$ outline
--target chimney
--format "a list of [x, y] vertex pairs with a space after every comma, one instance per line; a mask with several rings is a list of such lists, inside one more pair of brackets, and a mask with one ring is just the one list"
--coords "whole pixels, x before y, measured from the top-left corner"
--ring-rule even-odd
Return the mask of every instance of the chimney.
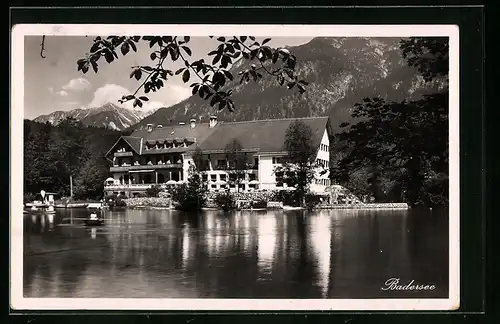
[[148, 134], [150, 132], [152, 132], [153, 128], [153, 124], [147, 124], [147, 130]]
[[196, 119], [192, 118], [190, 121], [190, 127], [193, 128], [196, 126]]
[[158, 124], [157, 127], [157, 128], [161, 128], [164, 126], [162, 124]]
[[216, 126], [217, 122], [217, 116], [213, 115], [211, 115], [210, 118], [209, 127], [212, 128]]

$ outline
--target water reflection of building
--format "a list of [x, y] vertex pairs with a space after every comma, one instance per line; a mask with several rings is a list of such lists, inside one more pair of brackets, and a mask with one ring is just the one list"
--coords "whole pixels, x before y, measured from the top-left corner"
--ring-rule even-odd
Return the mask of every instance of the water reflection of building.
[[258, 220], [258, 227], [257, 232], [258, 238], [258, 243], [257, 247], [258, 251], [258, 263], [259, 271], [265, 274], [271, 274], [273, 267], [274, 256], [276, 244], [276, 237], [277, 233], [276, 228], [276, 220], [275, 215], [262, 215]]
[[311, 243], [318, 265], [317, 264], [318, 278], [318, 285], [321, 289], [323, 296], [327, 298], [330, 273], [331, 261], [331, 236], [332, 236], [330, 216], [324, 213], [320, 213], [319, 215], [311, 216], [310, 219], [310, 231]]

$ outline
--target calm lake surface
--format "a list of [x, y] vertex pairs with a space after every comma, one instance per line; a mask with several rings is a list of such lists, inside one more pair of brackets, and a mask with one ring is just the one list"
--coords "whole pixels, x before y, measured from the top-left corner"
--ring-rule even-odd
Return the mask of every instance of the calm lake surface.
[[[187, 215], [177, 211], [155, 210], [122, 210], [104, 211], [105, 227], [86, 228], [82, 222], [89, 212], [83, 209], [57, 210], [56, 216], [24, 216], [24, 297], [88, 297], [217, 298], [410, 298], [422, 297], [446, 298], [448, 294], [448, 217], [446, 213], [393, 210], [323, 210], [311, 212], [297, 211], [245, 211], [230, 213], [208, 211], [195, 215]], [[384, 282], [391, 278], [401, 278], [401, 283], [432, 284], [437, 288], [432, 291], [383, 291]]]

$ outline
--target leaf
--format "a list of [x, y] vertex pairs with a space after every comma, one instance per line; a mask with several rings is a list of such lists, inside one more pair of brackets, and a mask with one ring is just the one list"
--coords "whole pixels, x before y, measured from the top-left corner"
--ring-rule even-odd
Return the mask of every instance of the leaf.
[[150, 56], [151, 60], [155, 60], [157, 57], [156, 53], [154, 51], [153, 54], [152, 52]]
[[273, 54], [272, 58], [272, 62], [274, 65], [277, 61], [279, 57], [279, 51], [276, 50]]
[[137, 48], [135, 44], [133, 43], [135, 42], [130, 41], [129, 43], [132, 48], [134, 52], [137, 52]]
[[220, 97], [217, 95], [216, 95], [211, 99], [210, 104], [212, 107], [218, 102], [220, 101]]
[[192, 53], [190, 48], [186, 46], [182, 46], [182, 48], [190, 57], [192, 54]]
[[172, 36], [162, 36], [161, 38], [163, 42], [168, 43], [172, 42], [173, 38]]
[[125, 55], [129, 52], [130, 48], [128, 43], [123, 43], [121, 47], [121, 51], [122, 55]]
[[138, 98], [141, 100], [144, 101], [149, 101], [149, 98], [145, 96], [142, 96]]
[[183, 82], [186, 83], [188, 82], [190, 78], [190, 74], [189, 70], [186, 69], [183, 74], [182, 77]]
[[98, 71], [98, 67], [97, 62], [93, 61], [91, 61], [91, 64], [94, 71], [96, 74]]
[[133, 104], [133, 108], [135, 108], [138, 104], [139, 101], [138, 100], [134, 100]]
[[190, 36], [184, 36], [184, 42], [187, 43], [190, 41]]
[[93, 53], [94, 53], [98, 51], [100, 46], [100, 42], [95, 42], [92, 46], [90, 52]]
[[104, 55], [105, 59], [107, 63], [111, 63], [114, 59], [113, 55], [110, 51], [106, 51]]
[[170, 47], [169, 50], [172, 60], [175, 61], [178, 59], [179, 55], [178, 48], [176, 48]]
[[200, 85], [197, 85], [193, 87], [192, 91], [192, 95], [194, 95], [198, 92], [199, 86]]
[[298, 82], [302, 84], [307, 86], [309, 83], [304, 80], [299, 80]]
[[210, 56], [218, 54], [219, 52], [215, 50], [214, 50], [210, 52], [206, 55]]
[[223, 70], [223, 72], [226, 76], [228, 79], [232, 81], [233, 80], [233, 76], [232, 76], [231, 72], [227, 71], [228, 70]]
[[89, 68], [89, 66], [87, 62], [82, 66], [82, 71], [84, 74], [88, 72]]
[[142, 66], [143, 69], [147, 72], [152, 72], [153, 70], [153, 68], [149, 66]]
[[221, 111], [225, 108], [226, 104], [226, 102], [227, 101], [223, 100], [221, 102], [220, 100], [219, 109], [218, 107], [219, 111]]
[[214, 58], [212, 62], [212, 65], [215, 65], [220, 60], [222, 56], [221, 54], [217, 54]]
[[295, 85], [297, 83], [293, 82], [289, 82], [287, 85], [288, 90], [289, 89], [292, 89]]
[[267, 38], [263, 40], [262, 45], [266, 44], [267, 43], [271, 40], [271, 38]]
[[247, 38], [247, 36], [240, 36], [240, 40], [241, 42], [245, 42]]
[[128, 96], [123, 96], [122, 99], [127, 100], [131, 100], [135, 98], [134, 95], [126, 95]]
[[249, 38], [253, 41], [255, 41], [255, 37], [253, 36], [249, 36]]
[[179, 69], [175, 72], [175, 75], [179, 75], [181, 73], [186, 69], [184, 67]]
[[221, 42], [225, 42], [226, 38], [225, 40], [225, 37], [218, 37], [217, 40]]
[[140, 80], [142, 76], [142, 71], [140, 69], [136, 69], [138, 70], [135, 70], [134, 77], [135, 75], [136, 80]]

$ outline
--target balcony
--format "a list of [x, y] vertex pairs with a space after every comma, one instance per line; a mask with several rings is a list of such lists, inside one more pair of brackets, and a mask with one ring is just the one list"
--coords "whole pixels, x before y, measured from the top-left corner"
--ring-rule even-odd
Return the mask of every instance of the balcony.
[[114, 155], [114, 157], [129, 157], [133, 156], [133, 152], [115, 152]]
[[108, 184], [104, 186], [105, 190], [123, 190], [127, 189], [136, 190], [145, 190], [149, 188], [155, 184], [116, 184], [110, 185]]
[[154, 164], [136, 165], [118, 166], [114, 166], [110, 167], [110, 172], [125, 172], [135, 170], [151, 169], [155, 170], [162, 169], [175, 169], [182, 168], [182, 163], [172, 163], [168, 164], [164, 163], [166, 164]]

